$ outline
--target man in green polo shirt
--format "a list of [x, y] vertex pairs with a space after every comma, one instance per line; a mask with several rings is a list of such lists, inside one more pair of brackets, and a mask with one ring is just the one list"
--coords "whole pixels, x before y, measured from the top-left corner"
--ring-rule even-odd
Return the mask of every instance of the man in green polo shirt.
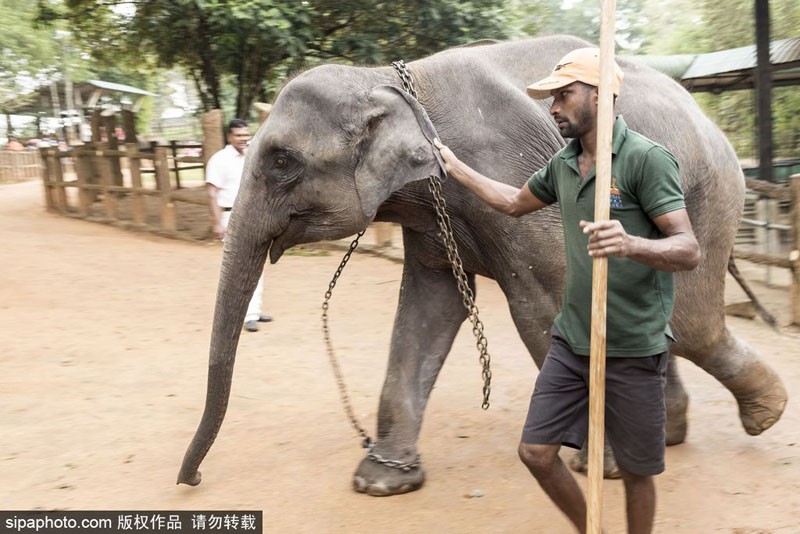
[[[608, 256], [606, 433], [621, 472], [626, 492], [628, 533], [651, 533], [655, 515], [655, 487], [652, 477], [664, 470], [666, 408], [664, 390], [669, 353], [670, 322], [674, 298], [673, 271], [692, 270], [701, 257], [684, 204], [677, 161], [666, 149], [628, 128], [620, 115], [613, 129], [610, 204], [611, 220], [594, 222], [595, 174], [599, 59], [596, 47], [572, 51], [559, 61], [550, 76], [527, 87], [529, 95], [538, 99], [554, 97], [550, 110], [562, 137], [573, 139], [520, 189], [485, 177], [459, 160], [448, 148], [436, 140], [449, 174], [492, 207], [515, 218], [558, 202], [562, 216], [567, 262], [567, 277], [562, 306], [551, 331], [552, 343], [536, 381], [519, 448], [519, 456], [548, 495], [581, 533], [586, 530], [586, 505], [581, 489], [557, 453], [562, 445], [581, 448], [588, 431], [588, 385], [593, 257]], [[615, 63], [613, 94], [618, 96], [623, 74]]]

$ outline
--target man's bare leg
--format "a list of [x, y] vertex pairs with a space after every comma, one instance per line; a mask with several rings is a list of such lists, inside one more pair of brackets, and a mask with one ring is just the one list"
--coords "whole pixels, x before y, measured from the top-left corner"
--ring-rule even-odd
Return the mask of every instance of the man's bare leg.
[[545, 445], [520, 443], [518, 450], [520, 458], [548, 496], [575, 526], [580, 534], [586, 534], [586, 503], [583, 493], [575, 479], [558, 455], [560, 445]]
[[653, 477], [634, 475], [620, 469], [625, 488], [626, 498], [626, 510], [628, 530], [628, 534], [650, 534], [653, 528], [656, 504], [656, 493]]

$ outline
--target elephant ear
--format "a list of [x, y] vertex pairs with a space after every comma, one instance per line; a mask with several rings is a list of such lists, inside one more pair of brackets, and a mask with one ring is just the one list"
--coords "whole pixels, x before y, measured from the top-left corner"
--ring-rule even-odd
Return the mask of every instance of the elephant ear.
[[355, 183], [363, 213], [369, 220], [373, 219], [380, 205], [393, 193], [412, 181], [427, 179], [431, 174], [445, 177], [444, 164], [438, 151], [433, 144], [436, 132], [427, 114], [418, 101], [403, 91], [393, 86], [378, 86], [369, 93], [362, 123], [362, 139], [358, 147], [358, 161], [355, 173]]

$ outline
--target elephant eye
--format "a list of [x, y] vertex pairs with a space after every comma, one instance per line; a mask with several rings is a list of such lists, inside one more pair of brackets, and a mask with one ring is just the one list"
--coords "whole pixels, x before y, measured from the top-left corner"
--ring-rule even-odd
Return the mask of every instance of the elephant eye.
[[287, 168], [290, 162], [289, 156], [283, 152], [274, 154], [273, 159], [273, 167], [280, 170], [283, 170]]
[[282, 181], [290, 181], [296, 179], [299, 174], [302, 170], [302, 164], [297, 155], [285, 149], [278, 149], [271, 152], [268, 156], [268, 160], [266, 171], [271, 174], [276, 178]]

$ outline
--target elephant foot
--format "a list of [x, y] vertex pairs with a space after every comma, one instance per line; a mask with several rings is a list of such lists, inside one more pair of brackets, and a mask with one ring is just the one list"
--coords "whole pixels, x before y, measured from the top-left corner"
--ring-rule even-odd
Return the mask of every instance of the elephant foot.
[[[585, 445], [568, 460], [568, 465], [573, 471], [584, 474], [588, 473], [588, 447]], [[604, 479], [617, 479], [622, 478], [618, 466], [610, 448], [606, 443], [604, 451]]]
[[666, 446], [671, 446], [683, 443], [685, 441], [688, 429], [687, 419], [685, 413], [678, 417], [670, 417], [668, 414], [665, 432], [666, 430], [666, 441], [665, 439]]
[[788, 396], [784, 384], [778, 375], [771, 369], [762, 364], [752, 366], [752, 370], [744, 375], [739, 377], [730, 385], [726, 384], [736, 397], [739, 408], [740, 419], [744, 428], [749, 435], [758, 435], [774, 425], [780, 418], [786, 405]]
[[781, 417], [787, 401], [787, 393], [782, 383], [778, 382], [778, 386], [775, 390], [763, 395], [737, 399], [739, 409], [740, 419], [747, 433], [754, 436], [758, 435], [773, 426]]
[[353, 486], [355, 491], [375, 496], [388, 496], [406, 493], [420, 489], [424, 483], [425, 475], [421, 465], [405, 470], [379, 463], [368, 457], [362, 460], [353, 478]]

